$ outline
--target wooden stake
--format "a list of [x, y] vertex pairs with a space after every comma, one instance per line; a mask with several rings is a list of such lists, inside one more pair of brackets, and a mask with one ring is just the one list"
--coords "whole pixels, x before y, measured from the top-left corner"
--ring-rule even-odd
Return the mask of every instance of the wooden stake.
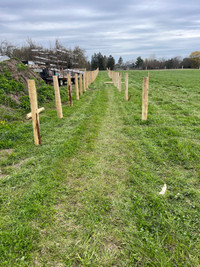
[[117, 71], [115, 75], [116, 77], [116, 86], [118, 90], [118, 74]]
[[149, 79], [148, 77], [144, 77], [143, 80], [143, 87], [142, 102], [142, 120], [147, 120], [148, 106], [148, 95], [149, 83]]
[[128, 73], [125, 73], [125, 100], [128, 101]]
[[[31, 112], [26, 115], [26, 119], [28, 120], [32, 118], [32, 113]], [[46, 109], [43, 107], [38, 109], [38, 113], [40, 113]]]
[[79, 77], [80, 91], [80, 95], [84, 94], [83, 93], [82, 86], [82, 75], [81, 73]]
[[75, 77], [75, 81], [76, 95], [76, 100], [79, 100], [79, 93], [78, 80], [78, 75], [76, 72]]
[[86, 91], [86, 72], [84, 72], [83, 75], [83, 89], [85, 93]]
[[89, 86], [88, 83], [89, 82], [88, 79], [88, 72], [86, 72], [86, 90], [87, 90]]
[[53, 76], [54, 91], [55, 93], [55, 101], [56, 105], [57, 113], [58, 118], [63, 118], [62, 107], [61, 101], [60, 92], [58, 81], [58, 77], [57, 76]]
[[119, 80], [118, 87], [120, 93], [121, 91], [121, 73], [119, 73]]
[[40, 145], [41, 143], [40, 129], [39, 124], [38, 103], [37, 105], [37, 94], [36, 90], [35, 81], [33, 80], [28, 80], [28, 86], [29, 94], [31, 109], [32, 118], [33, 130], [35, 145]]
[[71, 108], [73, 104], [72, 100], [71, 85], [71, 76], [69, 73], [67, 76], [67, 80], [68, 94], [69, 105]]

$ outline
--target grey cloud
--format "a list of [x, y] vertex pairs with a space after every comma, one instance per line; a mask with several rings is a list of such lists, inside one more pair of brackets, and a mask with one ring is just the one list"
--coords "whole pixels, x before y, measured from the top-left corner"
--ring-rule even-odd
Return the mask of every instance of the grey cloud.
[[21, 44], [29, 37], [41, 44], [49, 46], [49, 41], [53, 42], [57, 37], [65, 45], [71, 47], [78, 45], [85, 49], [89, 56], [95, 52], [100, 51], [108, 55], [112, 54], [118, 57], [122, 54], [127, 59], [132, 59], [139, 55], [143, 57], [148, 57], [153, 53], [160, 57], [164, 56], [169, 57], [179, 55], [184, 56], [188, 55], [191, 51], [199, 50], [200, 42], [200, 21], [199, 16], [200, 6], [199, 1], [195, 0], [188, 1], [168, 0], [144, 0], [138, 1], [128, 0], [124, 1], [114, 0], [103, 0], [69, 1], [59, 0], [55, 1], [37, 0], [33, 1], [23, 0], [17, 1], [11, 0], [9, 1], [1, 0], [0, 7], [0, 40], [6, 39], [19, 45]]

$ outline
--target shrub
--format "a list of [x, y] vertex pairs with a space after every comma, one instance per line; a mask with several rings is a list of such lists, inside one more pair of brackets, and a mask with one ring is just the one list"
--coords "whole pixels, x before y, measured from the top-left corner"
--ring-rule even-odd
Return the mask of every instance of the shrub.
[[9, 77], [9, 78], [3, 75], [0, 75], [0, 89], [2, 89], [6, 94], [18, 92], [23, 92], [25, 91], [24, 86], [22, 83], [18, 82], [17, 82], [13, 79]]
[[30, 105], [29, 96], [27, 95], [23, 96], [20, 98], [20, 108], [24, 109], [25, 110], [30, 110]]
[[2, 90], [0, 90], [0, 104], [10, 107], [14, 108], [18, 108], [19, 106], [16, 102], [15, 100], [14, 100], [9, 96], [3, 93], [2, 94]]
[[44, 85], [42, 86], [37, 89], [37, 95], [39, 104], [40, 103], [47, 102], [54, 99], [54, 94], [52, 86], [48, 85]]

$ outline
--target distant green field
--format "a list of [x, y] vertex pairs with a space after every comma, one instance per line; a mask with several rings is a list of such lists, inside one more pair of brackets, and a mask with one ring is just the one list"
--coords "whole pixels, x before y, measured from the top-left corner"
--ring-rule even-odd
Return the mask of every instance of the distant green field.
[[[112, 84], [103, 84], [109, 80], [106, 72], [100, 72], [96, 80], [78, 102], [73, 94], [74, 103], [72, 108], [63, 104], [63, 119], [57, 119], [54, 102], [47, 103], [45, 112], [40, 117], [42, 146], [34, 146], [31, 120], [25, 123], [20, 114], [12, 114], [1, 106], [0, 112], [5, 115], [0, 120], [0, 234], [0, 266], [170, 266], [200, 266], [200, 233], [200, 142], [200, 70], [173, 70], [169, 71], [150, 71], [149, 106], [148, 121], [141, 122], [142, 92], [142, 81], [148, 71], [129, 71], [129, 94], [133, 94], [129, 102], [124, 102], [124, 83], [120, 94]], [[167, 186], [166, 195], [158, 195], [165, 182]], [[6, 119], [6, 112], [9, 112], [9, 120]], [[123, 82], [125, 72], [122, 72]]]

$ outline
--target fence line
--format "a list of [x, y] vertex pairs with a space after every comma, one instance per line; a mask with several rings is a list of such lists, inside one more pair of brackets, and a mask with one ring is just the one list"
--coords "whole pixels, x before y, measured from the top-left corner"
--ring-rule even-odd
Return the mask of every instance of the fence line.
[[[142, 96], [142, 121], [147, 120], [148, 110], [148, 100], [149, 82], [149, 71], [146, 78], [145, 76], [143, 79]], [[121, 92], [121, 83], [122, 85], [121, 78], [121, 73], [113, 71], [112, 71], [109, 69], [107, 69], [107, 71], [109, 78], [113, 81], [111, 82], [105, 82], [108, 83], [113, 83], [116, 88]], [[125, 73], [125, 96], [124, 94], [125, 101], [129, 101], [131, 99], [132, 95], [128, 96], [128, 73]]]
[[[27, 119], [32, 118], [33, 129], [34, 139], [35, 145], [40, 145], [41, 143], [40, 129], [39, 120], [39, 113], [45, 109], [43, 108], [38, 109], [37, 98], [37, 92], [34, 80], [28, 80], [29, 99], [30, 99], [31, 112], [26, 115]], [[90, 85], [94, 82], [99, 72], [99, 69], [95, 69], [97, 70], [87, 72], [85, 71], [82, 76], [82, 74], [80, 74], [79, 79], [79, 84], [78, 81], [78, 76], [79, 75], [75, 74], [75, 84], [76, 96], [76, 100], [79, 100], [79, 85], [80, 87], [80, 95], [83, 95], [83, 89], [85, 93], [86, 92], [86, 88], [88, 89]], [[55, 100], [58, 118], [63, 118], [62, 107], [60, 92], [58, 81], [58, 77], [57, 76], [53, 76], [53, 81], [55, 96]], [[67, 86], [68, 94], [69, 106], [71, 107], [73, 106], [72, 95], [72, 91], [71, 76], [69, 73], [67, 76]]]
[[117, 87], [117, 88], [119, 91], [120, 93], [122, 89], [121, 73], [119, 72], [112, 71], [109, 69], [107, 69], [107, 73], [109, 77], [112, 81], [115, 87]]
[[[37, 92], [34, 80], [28, 80], [28, 86], [30, 102], [31, 109], [31, 113], [27, 114], [27, 118], [32, 118], [33, 130], [35, 145], [40, 145], [41, 143], [40, 129], [39, 120], [39, 113], [45, 109], [43, 108], [38, 109], [37, 98]], [[76, 100], [79, 100], [79, 85], [80, 87], [80, 95], [82, 95], [89, 87], [95, 80], [99, 72], [99, 69], [95, 69], [97, 70], [85, 72], [79, 75], [79, 84], [78, 81], [78, 74], [75, 75], [75, 80]], [[148, 102], [149, 80], [149, 72], [147, 76], [143, 78], [142, 102], [142, 121], [147, 120], [148, 106]], [[58, 80], [58, 76], [53, 76], [53, 80], [55, 95], [55, 99], [58, 118], [63, 118], [62, 107], [59, 87]], [[108, 76], [113, 80], [107, 83], [113, 83], [116, 88], [121, 92], [122, 86], [121, 88], [122, 83], [121, 78], [121, 73], [112, 71], [107, 69]], [[72, 93], [71, 76], [69, 73], [67, 76], [67, 85], [68, 93], [69, 105], [71, 108], [73, 104], [72, 97]], [[130, 100], [130, 96], [128, 99], [128, 73], [125, 73], [125, 100], [128, 101]]]
[[88, 89], [90, 85], [94, 82], [99, 72], [99, 68], [93, 71], [91, 71], [85, 72], [86, 80], [86, 89]]

